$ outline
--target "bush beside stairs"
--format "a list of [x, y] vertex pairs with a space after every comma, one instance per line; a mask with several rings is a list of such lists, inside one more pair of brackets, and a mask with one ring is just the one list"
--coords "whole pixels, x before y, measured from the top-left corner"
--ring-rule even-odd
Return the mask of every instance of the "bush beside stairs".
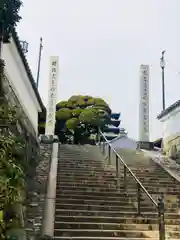
[[[100, 151], [96, 146], [84, 145], [60, 145], [58, 163], [56, 198], [55, 223], [54, 228], [54, 239], [95, 240], [159, 240], [158, 231], [158, 220], [157, 211], [153, 208], [152, 204], [142, 192], [141, 197], [141, 215], [137, 215], [137, 188], [134, 181], [131, 176], [127, 176], [127, 194], [124, 192], [123, 167], [121, 169], [122, 177], [120, 177], [120, 184], [118, 188], [115, 168], [112, 166], [107, 166], [102, 155], [100, 155]], [[147, 163], [143, 162], [136, 165], [132, 164], [131, 168], [149, 192], [156, 200], [158, 196], [164, 194], [165, 206], [166, 239], [180, 239], [179, 198], [180, 194], [180, 184], [173, 179], [163, 170], [152, 162]]]

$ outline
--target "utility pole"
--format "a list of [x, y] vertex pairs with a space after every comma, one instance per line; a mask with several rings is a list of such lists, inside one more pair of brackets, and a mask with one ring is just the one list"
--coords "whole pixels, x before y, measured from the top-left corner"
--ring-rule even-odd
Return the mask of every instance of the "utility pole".
[[165, 62], [164, 57], [165, 51], [166, 50], [162, 51], [162, 55], [160, 59], [160, 66], [162, 70], [162, 102], [163, 112], [165, 109], [165, 83], [164, 74], [165, 66]]
[[37, 79], [36, 84], [38, 89], [39, 81], [40, 70], [41, 62], [41, 56], [43, 47], [42, 42], [43, 40], [41, 36], [40, 41], [39, 53], [38, 66], [37, 75]]

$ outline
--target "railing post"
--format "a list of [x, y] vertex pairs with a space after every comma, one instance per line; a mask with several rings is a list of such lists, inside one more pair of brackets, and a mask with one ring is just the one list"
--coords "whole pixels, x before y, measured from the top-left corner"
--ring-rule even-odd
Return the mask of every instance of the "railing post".
[[141, 188], [139, 183], [137, 183], [137, 212], [139, 216], [141, 213]]
[[102, 143], [100, 142], [98, 142], [98, 145], [100, 149], [101, 154], [102, 152]]
[[103, 140], [102, 145], [102, 154], [105, 155], [105, 142]]
[[111, 148], [109, 144], [108, 147], [108, 164], [111, 165]]
[[100, 145], [100, 141], [101, 143], [100, 139], [101, 141], [100, 129], [98, 126], [97, 136], [97, 140]]
[[158, 213], [159, 229], [159, 240], [165, 240], [165, 228], [164, 213], [164, 203], [163, 198], [159, 198], [158, 201]]
[[120, 174], [119, 163], [119, 159], [117, 155], [116, 156], [116, 174], [117, 182], [117, 186], [118, 190], [120, 186]]
[[127, 193], [127, 169], [125, 165], [124, 168], [124, 193]]

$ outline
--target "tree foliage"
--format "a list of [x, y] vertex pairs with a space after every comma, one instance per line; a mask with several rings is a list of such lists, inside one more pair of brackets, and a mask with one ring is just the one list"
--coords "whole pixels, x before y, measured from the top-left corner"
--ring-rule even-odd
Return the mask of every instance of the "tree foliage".
[[21, 18], [19, 14], [20, 7], [22, 6], [22, 1], [20, 0], [1, 0], [0, 3], [0, 36], [2, 41], [2, 36], [4, 41], [8, 41], [13, 28], [15, 27], [20, 20]]
[[[55, 132], [62, 140], [62, 135], [65, 142], [68, 137], [72, 137], [77, 138], [86, 139], [93, 133], [97, 133], [97, 128], [103, 128], [109, 123], [110, 119], [111, 110], [107, 103], [103, 99], [99, 98], [95, 98], [87, 95], [85, 96], [79, 95], [75, 95], [71, 97], [66, 101], [62, 101], [56, 104], [56, 123]], [[43, 134], [45, 125], [45, 113], [42, 113], [39, 117], [39, 133]]]
[[[16, 206], [24, 201], [25, 179], [24, 169], [23, 166], [25, 150], [25, 143], [23, 139], [19, 137], [15, 134], [7, 129], [3, 132], [1, 128], [0, 145], [0, 200], [1, 198], [0, 205], [0, 239], [8, 239], [7, 237], [11, 229], [17, 228], [21, 227], [20, 218], [17, 214]], [[0, 106], [0, 124], [1, 126], [5, 125], [9, 126], [13, 124], [17, 121], [18, 117], [16, 113], [16, 107], [10, 107], [5, 103]]]

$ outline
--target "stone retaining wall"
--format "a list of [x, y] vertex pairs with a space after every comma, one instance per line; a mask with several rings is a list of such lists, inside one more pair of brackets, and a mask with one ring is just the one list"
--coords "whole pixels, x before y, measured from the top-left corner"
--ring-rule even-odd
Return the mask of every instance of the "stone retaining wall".
[[48, 180], [49, 169], [50, 167], [51, 155], [52, 145], [50, 144], [41, 144], [40, 147], [40, 160], [38, 165], [35, 170], [35, 174], [33, 178], [28, 182], [28, 187], [29, 189], [27, 199], [26, 223], [26, 229], [27, 235], [29, 238], [27, 239], [35, 239], [35, 237], [40, 235], [40, 234], [42, 223], [44, 212], [44, 207], [45, 201], [46, 191]]

